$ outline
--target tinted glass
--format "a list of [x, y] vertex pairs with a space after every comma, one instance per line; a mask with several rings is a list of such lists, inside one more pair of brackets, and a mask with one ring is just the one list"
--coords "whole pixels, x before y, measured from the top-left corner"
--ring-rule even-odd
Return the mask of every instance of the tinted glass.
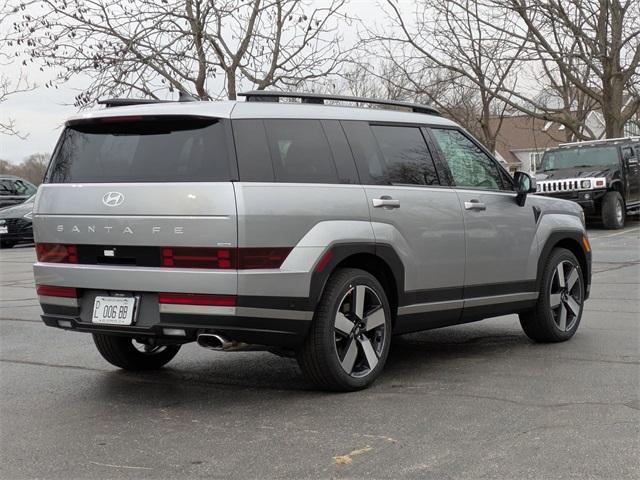
[[359, 184], [359, 178], [353, 156], [340, 122], [335, 120], [323, 120], [322, 123], [324, 130], [330, 145], [337, 170], [340, 183], [355, 184]]
[[459, 131], [450, 129], [440, 129], [434, 128], [432, 131], [447, 163], [456, 186], [486, 189], [503, 189], [502, 177], [501, 173], [495, 162], [468, 138]]
[[381, 163], [379, 157], [371, 157], [369, 164], [369, 173], [376, 183], [385, 184], [403, 184], [438, 185], [439, 183], [434, 163], [419, 128], [413, 127], [379, 126], [373, 125], [371, 128], [382, 154]]
[[15, 183], [15, 190], [18, 196], [19, 195], [31, 195], [35, 193], [36, 189], [33, 185], [27, 182], [20, 180], [16, 180]]
[[550, 171], [562, 169], [580, 168], [596, 166], [605, 166], [618, 164], [618, 151], [616, 146], [595, 146], [589, 147], [566, 148], [545, 152], [542, 162], [541, 171]]
[[15, 181], [8, 179], [1, 179], [0, 182], [0, 195], [4, 195], [7, 196], [12, 195], [16, 195]]
[[275, 176], [275, 180], [279, 182], [324, 183], [338, 183], [338, 177], [331, 150], [321, 124], [320, 120], [300, 120], [264, 120]]
[[52, 160], [51, 167], [47, 175], [47, 181], [53, 183], [168, 182], [230, 181], [229, 165], [223, 123], [214, 119], [202, 119], [195, 117], [159, 117], [154, 119], [141, 119], [136, 121], [81, 124], [66, 128]]
[[233, 127], [240, 180], [246, 182], [273, 182], [275, 178], [265, 130], [262, 120], [233, 120]]

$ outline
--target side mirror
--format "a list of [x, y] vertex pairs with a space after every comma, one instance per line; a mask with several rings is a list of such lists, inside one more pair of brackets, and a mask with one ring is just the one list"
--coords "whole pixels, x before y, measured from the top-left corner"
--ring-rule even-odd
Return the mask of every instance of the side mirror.
[[536, 180], [529, 175], [528, 173], [520, 171], [514, 173], [515, 189], [517, 194], [516, 199], [519, 206], [524, 206], [526, 199], [527, 193], [534, 193], [537, 191]]

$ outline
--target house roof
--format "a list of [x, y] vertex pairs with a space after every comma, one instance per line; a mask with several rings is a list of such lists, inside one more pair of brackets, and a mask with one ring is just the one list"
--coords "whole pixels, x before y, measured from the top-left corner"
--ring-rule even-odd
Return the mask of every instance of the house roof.
[[[503, 117], [501, 126], [496, 141], [496, 152], [509, 164], [519, 165], [520, 163], [514, 152], [521, 151], [542, 150], [557, 146], [562, 142], [566, 141], [566, 132], [560, 129], [560, 124], [554, 122], [552, 123], [525, 115]], [[499, 116], [489, 120], [491, 128], [496, 128], [500, 120]]]

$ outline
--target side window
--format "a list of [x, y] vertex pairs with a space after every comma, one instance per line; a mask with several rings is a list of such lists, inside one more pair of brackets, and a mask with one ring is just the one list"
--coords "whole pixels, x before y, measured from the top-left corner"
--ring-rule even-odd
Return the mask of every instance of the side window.
[[487, 155], [469, 139], [457, 130], [432, 128], [432, 132], [441, 150], [445, 160], [449, 167], [456, 186], [495, 190], [503, 188], [503, 179], [500, 170], [492, 159]]
[[0, 183], [0, 195], [10, 196], [11, 195], [15, 195], [17, 194], [15, 189], [14, 182], [10, 180], [1, 180]]
[[323, 120], [322, 125], [330, 145], [338, 174], [339, 182], [343, 184], [356, 184], [360, 183], [354, 159], [348, 142], [339, 121], [335, 120]]
[[27, 195], [32, 193], [32, 189], [29, 184], [26, 183], [21, 180], [16, 180], [15, 183], [15, 190], [18, 196], [19, 195]]
[[240, 180], [244, 182], [273, 182], [275, 178], [272, 165], [266, 134], [262, 120], [234, 120], [232, 124], [237, 155]]
[[384, 126], [375, 125], [371, 127], [383, 157], [383, 165], [373, 167], [379, 172], [371, 172], [373, 177], [380, 180], [376, 183], [398, 184], [440, 185], [434, 163], [421, 132], [418, 127]]
[[309, 183], [338, 183], [338, 177], [331, 150], [320, 121], [316, 120], [268, 120], [264, 121], [276, 182]]
[[362, 183], [377, 184], [404, 184], [439, 185], [434, 163], [421, 132], [418, 127], [383, 126], [369, 126], [366, 122], [344, 121], [342, 124], [357, 163], [358, 169]]
[[[622, 147], [621, 152], [622, 150], [622, 158], [625, 160], [635, 160], [636, 156], [636, 152], [634, 152], [634, 149], [630, 146], [626, 147]], [[640, 149], [636, 147], [636, 151], [640, 150]]]

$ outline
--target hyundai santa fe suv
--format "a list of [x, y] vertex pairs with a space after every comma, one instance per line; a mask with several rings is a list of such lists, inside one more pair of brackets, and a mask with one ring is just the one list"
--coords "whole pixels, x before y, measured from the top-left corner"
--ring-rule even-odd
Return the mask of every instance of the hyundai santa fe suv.
[[[370, 385], [383, 370], [393, 335], [465, 323], [516, 312], [527, 336], [538, 342], [568, 341], [577, 330], [590, 287], [591, 254], [580, 206], [570, 201], [533, 195], [536, 182], [523, 172], [512, 178], [487, 150], [459, 126], [425, 105], [378, 100], [296, 93], [249, 92], [245, 102], [156, 102], [113, 100], [105, 102], [108, 108], [74, 117], [67, 122], [36, 200], [33, 216], [37, 255], [34, 273], [46, 325], [92, 334], [98, 350], [109, 363], [128, 370], [155, 369], [167, 364], [188, 341], [215, 350], [264, 350], [296, 356], [303, 371], [318, 387], [331, 390], [356, 390]], [[344, 101], [375, 104], [380, 108], [335, 106]]]

